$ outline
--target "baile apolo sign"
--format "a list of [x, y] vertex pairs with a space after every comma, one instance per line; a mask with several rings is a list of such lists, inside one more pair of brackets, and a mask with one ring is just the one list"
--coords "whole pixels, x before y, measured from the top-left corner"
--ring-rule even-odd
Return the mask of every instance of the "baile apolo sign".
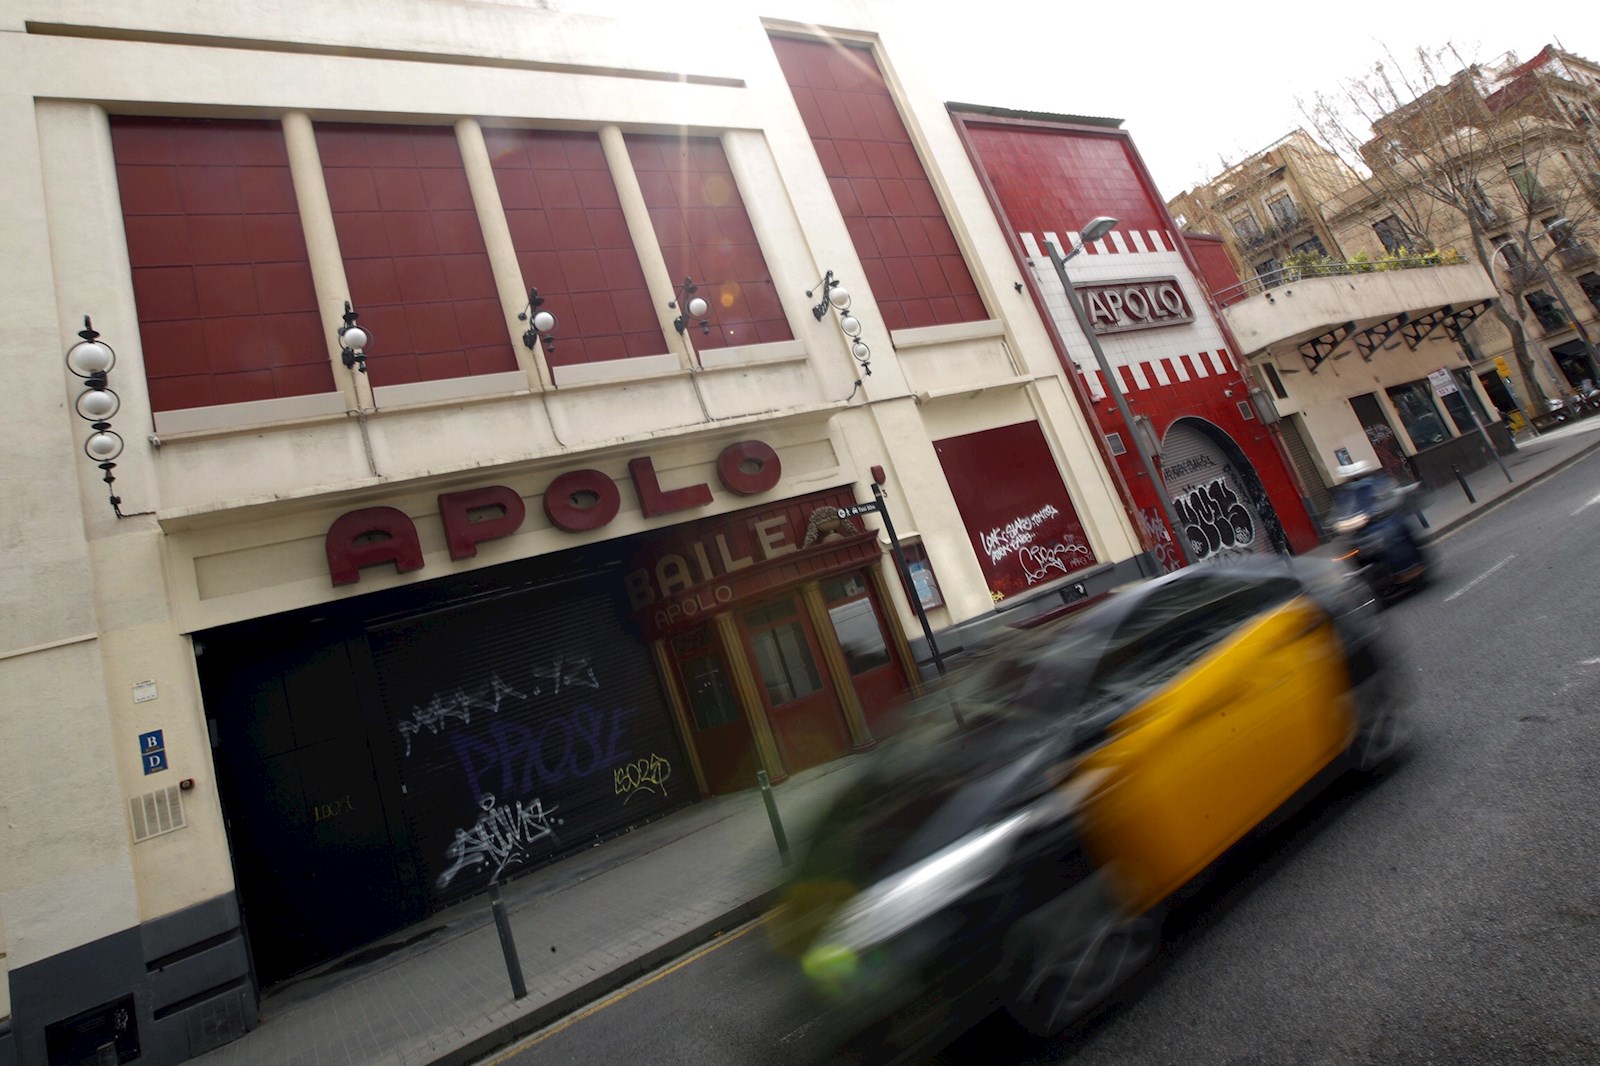
[[1193, 322], [1194, 317], [1175, 276], [1099, 284], [1074, 286], [1081, 298], [1092, 329], [1098, 335]]

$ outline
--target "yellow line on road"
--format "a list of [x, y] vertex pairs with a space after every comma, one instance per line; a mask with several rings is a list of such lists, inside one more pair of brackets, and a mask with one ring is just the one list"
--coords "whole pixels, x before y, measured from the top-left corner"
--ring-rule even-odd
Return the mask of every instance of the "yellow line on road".
[[490, 1059], [481, 1061], [479, 1066], [496, 1066], [562, 1032], [574, 1025], [683, 968], [753, 931], [767, 920], [767, 915], [753, 920], [734, 932], [722, 937], [666, 968], [656, 972], [569, 1016]]

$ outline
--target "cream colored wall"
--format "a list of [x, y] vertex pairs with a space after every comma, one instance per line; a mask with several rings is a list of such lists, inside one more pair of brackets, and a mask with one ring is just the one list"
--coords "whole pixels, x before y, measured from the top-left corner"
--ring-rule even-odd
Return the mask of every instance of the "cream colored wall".
[[[174, 6], [162, 0], [16, 0], [0, 12], [0, 137], [6, 219], [0, 230], [0, 300], [8, 374], [0, 411], [10, 429], [0, 524], [5, 599], [0, 608], [0, 854], [19, 858], [0, 868], [0, 973], [225, 892], [232, 882], [189, 632], [665, 525], [639, 515], [627, 482], [626, 459], [651, 454], [666, 486], [703, 480], [715, 490], [711, 514], [845, 483], [868, 499], [868, 467], [883, 464], [896, 526], [923, 536], [947, 597], [937, 622], [956, 622], [993, 609], [930, 440], [1033, 417], [1044, 424], [1097, 555], [1112, 561], [1139, 547], [1030, 299], [1012, 290], [1019, 272], [945, 109], [894, 61], [914, 12], [868, 3], [771, 3], [776, 18], [881, 32], [880, 59], [995, 323], [889, 336], [760, 21], [755, 16], [606, 18], [603, 0], [564, 4], [352, 0], [302, 8], [205, 0]], [[481, 124], [529, 122], [608, 131], [680, 131], [721, 137], [796, 337], [793, 343], [705, 354], [697, 371], [670, 322], [660, 264], [644, 264], [662, 324], [662, 359], [552, 378], [518, 340], [521, 278], [510, 278], [494, 206], [482, 209], [519, 372], [488, 379], [375, 389], [337, 362], [336, 314], [348, 296], [308, 128], [316, 120], [408, 121], [454, 127], [471, 171]], [[338, 391], [323, 396], [171, 414], [152, 421], [110, 142], [108, 111], [253, 117], [284, 121]], [[377, 502], [406, 509], [422, 533], [427, 567], [411, 576], [371, 567], [353, 589], [330, 587], [322, 538], [337, 514]], [[128, 445], [115, 470], [125, 519], [114, 518], [97, 470], [80, 451], [89, 429], [70, 409], [79, 387], [61, 363], [86, 313], [119, 355], [110, 379], [123, 404], [113, 423]], [[492, 484], [513, 485], [529, 506], [518, 535], [482, 545], [476, 560], [449, 561], [436, 518], [438, 492]], [[589, 465], [621, 483], [624, 513], [587, 539], [549, 528], [540, 496], [554, 474]], [[783, 483], [754, 500], [721, 491], [711, 464], [726, 443], [751, 437], [774, 443], [784, 458]], [[830, 268], [847, 283], [873, 353], [872, 376], [860, 379], [833, 318], [814, 320], [804, 293]], [[192, 777], [184, 829], [133, 845], [127, 798]], [[164, 730], [171, 769], [146, 777], [139, 766], [137, 734]], [[107, 28], [86, 37], [25, 33], [28, 23]], [[268, 42], [263, 47], [215, 49], [188, 35], [203, 34]], [[898, 582], [887, 584], [909, 631], [917, 631]], [[917, 385], [952, 393], [931, 405], [919, 402]], [[150, 681], [158, 698], [135, 704], [133, 685]], [[713, 84], [629, 76], [680, 72]], [[623, 187], [624, 208], [637, 220], [643, 202]], [[121, 30], [170, 40], [115, 39]], [[443, 61], [406, 62], [413, 49]], [[385, 54], [319, 54], [353, 47]]]

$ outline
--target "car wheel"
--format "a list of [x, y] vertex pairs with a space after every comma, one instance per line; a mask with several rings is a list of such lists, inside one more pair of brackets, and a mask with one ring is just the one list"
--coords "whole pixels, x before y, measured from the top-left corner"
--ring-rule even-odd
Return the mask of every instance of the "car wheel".
[[1037, 1036], [1052, 1036], [1067, 1028], [1104, 1000], [1108, 994], [1147, 961], [1154, 951], [1157, 939], [1157, 925], [1147, 917], [1125, 918], [1105, 897], [1096, 893], [1097, 898], [1085, 901], [1069, 919], [1046, 928], [1040, 923], [1031, 923], [1015, 956], [1015, 983], [1007, 997], [1007, 1010], [1024, 1029]]
[[1380, 708], [1362, 724], [1352, 749], [1355, 764], [1358, 770], [1365, 772], [1375, 770], [1393, 757], [1405, 744], [1409, 736], [1409, 728], [1403, 716], [1392, 702]]

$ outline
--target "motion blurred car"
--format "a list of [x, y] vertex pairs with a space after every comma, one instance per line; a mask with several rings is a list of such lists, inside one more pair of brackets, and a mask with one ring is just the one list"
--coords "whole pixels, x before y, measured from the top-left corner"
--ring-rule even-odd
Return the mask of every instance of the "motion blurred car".
[[1402, 744], [1400, 706], [1381, 648], [1374, 604], [1364, 584], [1328, 560], [1270, 558], [1222, 567], [1192, 567], [1123, 591], [1029, 632], [1010, 631], [912, 709], [908, 730], [867, 759], [858, 778], [822, 820], [784, 902], [768, 923], [775, 942], [798, 958], [803, 982], [825, 1013], [813, 1030], [873, 1061], [889, 1061], [1003, 1006], [1033, 1034], [1056, 1034], [1090, 1011], [1154, 952], [1164, 902], [1271, 814], [1350, 767], [1371, 769]]

